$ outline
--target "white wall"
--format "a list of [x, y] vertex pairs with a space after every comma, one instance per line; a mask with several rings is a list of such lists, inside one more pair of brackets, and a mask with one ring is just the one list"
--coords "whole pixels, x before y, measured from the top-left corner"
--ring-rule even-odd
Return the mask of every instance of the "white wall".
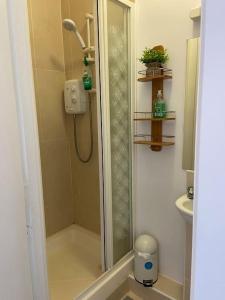
[[22, 167], [21, 163], [19, 134], [16, 107], [16, 103], [12, 71], [10, 42], [9, 40], [8, 21], [7, 10], [8, 0], [4, 0], [0, 2], [0, 18], [1, 22], [0, 31], [1, 40], [0, 47], [0, 64], [2, 68], [0, 75], [1, 106], [0, 113], [0, 183], [0, 276], [0, 299], [7, 300], [32, 300], [32, 292], [29, 268], [28, 251], [26, 228], [25, 206]]
[[[224, 56], [220, 54], [225, 52], [225, 41], [224, 37], [225, 19], [225, 0], [218, 0], [215, 5], [215, 1], [204, 1], [203, 17], [202, 44], [202, 64], [200, 78], [200, 102], [197, 121], [198, 129], [196, 175], [196, 190], [195, 205], [194, 209], [196, 213], [194, 220], [193, 260], [192, 275], [192, 292], [191, 299], [198, 300], [224, 299], [225, 283], [224, 277], [225, 263], [225, 187], [225, 115], [224, 117], [225, 105], [224, 76], [225, 60]], [[217, 46], [219, 44], [219, 55], [215, 55]]]
[[[185, 239], [185, 225], [183, 220], [176, 209], [174, 203], [179, 196], [185, 193], [185, 173], [182, 168], [183, 127], [184, 115], [185, 80], [186, 60], [186, 39], [193, 37], [194, 33], [193, 23], [189, 17], [190, 10], [198, 4], [198, 1], [192, 0], [172, 0], [168, 1], [158, 0], [137, 0], [137, 56], [140, 57], [142, 51], [146, 46], [151, 47], [160, 44], [164, 45], [168, 50], [170, 58], [168, 66], [173, 69], [173, 81], [165, 81], [164, 86], [165, 97], [168, 102], [168, 109], [176, 111], [177, 117], [176, 124], [170, 121], [165, 124], [165, 133], [176, 135], [176, 147], [166, 148], [160, 152], [152, 152], [148, 147], [139, 145], [137, 147], [136, 166], [137, 164], [137, 191], [136, 218], [137, 234], [144, 233], [149, 233], [156, 237], [159, 243], [160, 253], [160, 272], [165, 275], [183, 283], [184, 265]], [[138, 111], [149, 111], [151, 107], [150, 97], [151, 87], [149, 83], [138, 83], [137, 94], [138, 103], [137, 108]], [[143, 125], [144, 133], [148, 129], [147, 125]], [[143, 65], [138, 64], [139, 70], [143, 69]]]

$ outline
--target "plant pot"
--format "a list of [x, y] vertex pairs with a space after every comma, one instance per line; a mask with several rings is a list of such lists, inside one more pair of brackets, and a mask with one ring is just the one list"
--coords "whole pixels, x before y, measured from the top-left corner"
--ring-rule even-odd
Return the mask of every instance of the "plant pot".
[[161, 63], [157, 62], [153, 62], [151, 63], [146, 63], [145, 66], [147, 67], [146, 71], [146, 75], [149, 76], [154, 76], [161, 75]]

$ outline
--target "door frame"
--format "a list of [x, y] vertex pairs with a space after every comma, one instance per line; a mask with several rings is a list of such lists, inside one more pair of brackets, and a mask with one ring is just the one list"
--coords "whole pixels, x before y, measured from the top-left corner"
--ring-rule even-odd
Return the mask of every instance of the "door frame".
[[7, 0], [8, 12], [8, 17], [10, 34], [11, 50], [17, 102], [17, 111], [20, 134], [20, 141], [24, 188], [26, 209], [26, 222], [28, 239], [33, 295], [33, 300], [49, 300], [48, 278], [47, 271], [46, 246], [44, 212], [40, 154], [37, 118], [35, 95], [33, 73], [31, 53], [31, 46], [29, 36], [29, 26], [27, 0]]
[[[109, 100], [109, 89], [108, 84], [109, 80], [108, 73], [109, 73], [108, 66], [108, 45], [107, 22], [107, 0], [98, 0], [98, 33], [100, 38], [98, 38], [98, 48], [101, 59], [99, 61], [99, 89], [100, 91], [99, 100], [101, 107], [101, 116], [99, 116], [99, 121], [101, 118], [102, 150], [102, 188], [103, 186], [102, 195], [102, 201], [103, 205], [102, 214], [102, 234], [104, 231], [105, 251], [105, 262], [106, 270], [110, 269], [114, 266], [113, 259], [113, 231], [112, 208], [112, 196], [111, 173], [111, 153], [110, 128], [108, 120], [110, 119]], [[135, 7], [134, 3], [128, 0], [115, 0], [129, 8], [129, 19], [130, 29], [129, 27], [130, 35], [130, 42], [131, 46], [130, 53], [131, 67], [130, 71], [131, 75], [131, 132], [131, 138], [133, 135], [133, 113], [136, 102], [136, 57], [135, 34]], [[134, 144], [131, 148], [132, 154], [132, 215], [131, 219], [132, 237], [134, 241], [134, 200], [135, 196], [134, 179]]]
[[0, 65], [2, 66], [0, 76], [1, 105], [0, 116], [0, 151], [1, 155], [0, 160], [0, 209], [1, 213], [0, 222], [1, 249], [0, 260], [1, 269], [0, 280], [0, 299], [33, 299], [33, 293], [30, 266], [29, 249], [29, 244], [27, 236], [25, 199], [24, 186], [24, 174], [22, 157], [21, 152], [21, 139], [19, 122], [18, 117], [18, 97], [17, 84], [15, 74], [13, 52], [11, 24], [10, 15], [11, 3], [7, 0], [2, 0], [0, 3], [0, 18], [1, 22], [0, 31], [1, 40], [0, 49]]

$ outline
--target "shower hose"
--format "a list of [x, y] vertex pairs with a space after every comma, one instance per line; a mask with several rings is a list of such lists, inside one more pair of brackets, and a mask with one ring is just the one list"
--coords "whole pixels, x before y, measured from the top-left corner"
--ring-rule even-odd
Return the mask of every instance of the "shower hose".
[[74, 119], [74, 141], [76, 153], [78, 157], [79, 160], [83, 163], [88, 163], [90, 160], [92, 156], [93, 152], [93, 132], [92, 115], [92, 103], [90, 93], [89, 96], [89, 121], [90, 139], [90, 150], [87, 158], [86, 159], [82, 158], [82, 156], [79, 149], [77, 135], [77, 119], [76, 114], [73, 115]]

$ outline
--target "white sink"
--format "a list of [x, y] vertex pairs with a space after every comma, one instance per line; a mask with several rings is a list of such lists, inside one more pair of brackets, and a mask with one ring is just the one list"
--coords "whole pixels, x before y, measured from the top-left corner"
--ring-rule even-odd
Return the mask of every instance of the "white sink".
[[193, 200], [190, 200], [187, 196], [186, 194], [176, 200], [176, 204], [175, 202], [177, 208], [183, 217], [188, 223], [192, 223], [193, 217]]

